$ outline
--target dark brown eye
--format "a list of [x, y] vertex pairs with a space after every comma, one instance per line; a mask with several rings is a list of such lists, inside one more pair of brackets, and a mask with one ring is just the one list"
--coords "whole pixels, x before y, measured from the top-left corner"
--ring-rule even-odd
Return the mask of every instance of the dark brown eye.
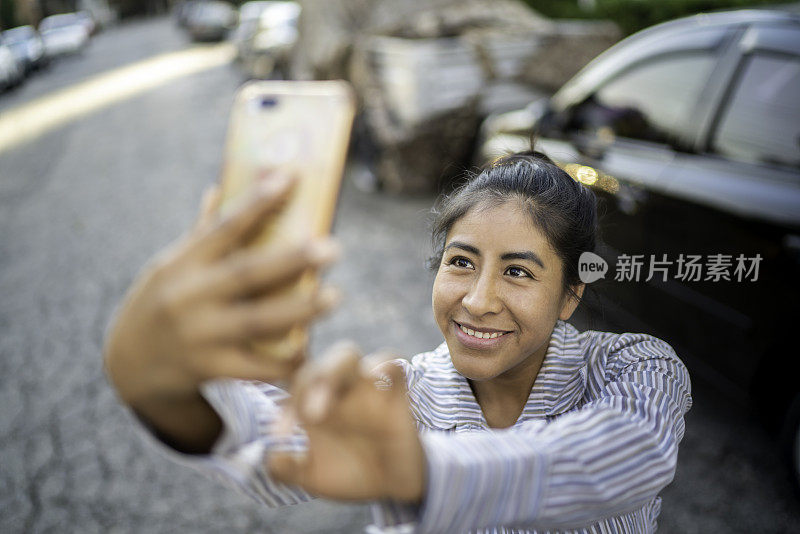
[[465, 268], [469, 269], [473, 268], [471, 261], [463, 257], [457, 256], [453, 258], [447, 263], [453, 266], [461, 268]]
[[506, 269], [506, 274], [511, 275], [509, 276], [520, 278], [525, 277], [532, 278], [532, 275], [524, 269], [517, 267], [512, 266]]

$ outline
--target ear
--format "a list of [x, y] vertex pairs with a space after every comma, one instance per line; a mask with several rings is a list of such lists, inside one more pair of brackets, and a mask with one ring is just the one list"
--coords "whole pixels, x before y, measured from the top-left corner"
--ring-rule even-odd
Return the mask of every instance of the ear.
[[581, 300], [585, 289], [585, 284], [581, 283], [570, 287], [571, 291], [565, 293], [559, 317], [560, 319], [565, 321], [569, 319], [574, 312]]

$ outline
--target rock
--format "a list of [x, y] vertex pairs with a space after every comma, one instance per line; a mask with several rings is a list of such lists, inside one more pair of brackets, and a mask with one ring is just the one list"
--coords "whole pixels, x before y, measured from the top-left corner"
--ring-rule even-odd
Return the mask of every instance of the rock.
[[554, 32], [527, 62], [526, 66], [522, 71], [521, 81], [550, 92], [556, 91], [582, 68], [598, 55], [617, 42], [622, 36], [620, 29], [611, 21], [601, 21], [569, 20], [556, 22]]

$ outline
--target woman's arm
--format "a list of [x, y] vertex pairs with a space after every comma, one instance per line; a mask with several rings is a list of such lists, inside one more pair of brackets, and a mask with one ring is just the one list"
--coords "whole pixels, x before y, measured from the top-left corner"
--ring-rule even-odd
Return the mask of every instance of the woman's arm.
[[689, 377], [684, 366], [667, 344], [650, 336], [625, 334], [610, 348], [605, 367], [610, 373], [605, 384], [595, 398], [576, 411], [568, 413], [549, 423], [533, 422], [521, 429], [453, 435], [427, 434], [422, 437], [427, 460], [427, 493], [419, 518], [421, 532], [458, 532], [491, 525], [523, 526], [540, 529], [563, 529], [583, 527], [606, 517], [632, 511], [651, 499], [672, 480], [676, 466], [678, 446], [684, 431], [683, 417], [691, 404]]
[[221, 430], [208, 452], [201, 454], [188, 454], [178, 451], [162, 438], [147, 421], [140, 419], [133, 422], [145, 441], [170, 460], [201, 473], [250, 497], [257, 502], [272, 507], [303, 502], [314, 498], [300, 488], [288, 486], [272, 480], [264, 470], [264, 463], [271, 453], [278, 451], [302, 454], [306, 447], [306, 435], [297, 427], [287, 436], [275, 437], [273, 426], [277, 423], [288, 394], [283, 390], [270, 384], [228, 379], [218, 379], [204, 383], [201, 388], [203, 399], [221, 422]]
[[374, 362], [388, 358], [375, 355], [362, 360], [356, 347], [351, 344], [341, 344], [329, 350], [323, 358], [304, 367], [293, 382], [292, 402], [286, 413], [289, 419], [301, 423], [308, 436], [308, 446], [303, 455], [274, 453], [269, 456], [267, 465], [270, 473], [278, 480], [301, 487], [317, 496], [343, 500], [363, 500], [390, 499], [405, 502], [418, 502], [424, 489], [424, 456], [414, 420], [408, 405], [405, 369], [394, 362], [386, 362], [375, 369]]
[[335, 298], [329, 290], [308, 296], [288, 295], [280, 291], [310, 269], [315, 269], [333, 260], [332, 248], [325, 242], [313, 242], [297, 247], [271, 251], [247, 247], [253, 237], [280, 209], [292, 189], [293, 180], [274, 177], [255, 190], [250, 201], [225, 218], [218, 221], [207, 215], [191, 233], [155, 258], [137, 278], [111, 323], [104, 351], [107, 374], [119, 397], [164, 441], [181, 452], [207, 453], [222, 431], [222, 422], [198, 389], [203, 382], [220, 377], [267, 381], [284, 379], [300, 365], [303, 355], [287, 361], [272, 359], [248, 349], [251, 341], [284, 335], [295, 327], [306, 323], [332, 306]]
[[[329, 392], [324, 402], [310, 402], [310, 388], [299, 388], [294, 399], [298, 416], [308, 429], [310, 458], [295, 459], [275, 454], [269, 467], [278, 478], [314, 491], [323, 488], [328, 497], [384, 500], [395, 505], [382, 508], [395, 517], [378, 514], [377, 523], [384, 525], [415, 519], [419, 532], [458, 532], [499, 525], [544, 529], [583, 527], [609, 516], [632, 511], [653, 498], [674, 476], [678, 444], [683, 435], [683, 416], [691, 404], [688, 373], [667, 344], [650, 336], [622, 334], [603, 352], [601, 383], [581, 409], [566, 414], [551, 422], [535, 421], [518, 428], [494, 432], [451, 434], [428, 432], [419, 435], [408, 417], [409, 406], [406, 396], [384, 395], [367, 387], [351, 362], [326, 373]], [[338, 484], [343, 479], [329, 466], [346, 467], [352, 479], [363, 484]], [[308, 404], [324, 408], [303, 409]], [[318, 376], [316, 383], [326, 382]]]

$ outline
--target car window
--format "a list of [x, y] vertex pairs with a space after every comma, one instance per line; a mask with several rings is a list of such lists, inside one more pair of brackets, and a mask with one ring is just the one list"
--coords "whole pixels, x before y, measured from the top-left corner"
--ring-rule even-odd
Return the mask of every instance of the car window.
[[752, 162], [769, 163], [800, 167], [800, 56], [759, 53], [747, 58], [737, 84], [721, 118], [713, 145], [714, 151], [729, 158]]
[[711, 53], [694, 52], [667, 56], [636, 65], [609, 81], [590, 97], [579, 112], [578, 126], [583, 129], [610, 128], [616, 136], [663, 143], [681, 137], [694, 109], [715, 65], [715, 58]]

